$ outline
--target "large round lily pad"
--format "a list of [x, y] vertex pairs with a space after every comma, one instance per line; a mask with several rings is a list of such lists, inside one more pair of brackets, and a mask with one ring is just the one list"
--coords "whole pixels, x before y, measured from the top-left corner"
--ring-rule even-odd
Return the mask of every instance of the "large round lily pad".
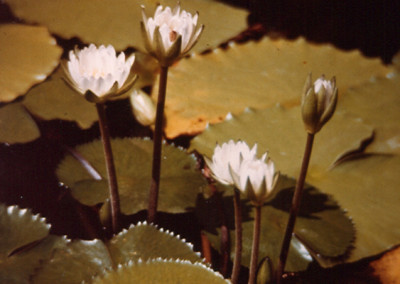
[[4, 24], [0, 26], [0, 86], [0, 102], [6, 102], [11, 101], [19, 96], [24, 95], [26, 91], [35, 84], [44, 80], [53, 70], [58, 64], [62, 52], [61, 48], [57, 46], [55, 39], [51, 36], [45, 27], [21, 25], [22, 24]]
[[161, 283], [170, 284], [181, 283], [202, 284], [207, 283], [209, 284], [230, 283], [229, 281], [224, 279], [220, 274], [199, 263], [193, 263], [185, 261], [160, 260], [162, 259], [145, 262], [139, 262], [131, 263], [107, 274], [104, 277], [95, 279], [93, 283], [98, 284], [110, 284], [117, 283], [121, 284], [140, 283]]
[[[302, 121], [300, 107], [295, 107], [288, 109], [279, 106], [268, 109], [262, 110], [249, 110], [238, 116], [231, 116], [222, 123], [211, 125], [201, 134], [192, 140], [189, 151], [194, 150], [211, 158], [216, 143], [221, 144], [230, 140], [244, 140], [251, 148], [254, 143], [258, 144], [259, 154], [268, 151], [278, 170], [287, 175], [297, 178], [303, 155], [307, 135]], [[369, 126], [364, 124], [362, 120], [343, 111], [337, 111], [332, 118], [316, 136], [309, 169], [309, 174], [318, 175], [326, 171], [335, 164], [337, 160], [347, 154], [359, 149], [364, 141], [370, 139], [373, 134], [373, 129]]]
[[345, 109], [355, 114], [374, 127], [375, 133], [374, 139], [367, 149], [369, 152], [388, 153], [393, 153], [400, 154], [400, 75], [397, 72], [388, 78], [380, 78], [372, 82], [369, 82], [361, 86], [349, 89], [338, 102], [338, 109]]
[[[340, 94], [352, 86], [356, 86], [376, 76], [384, 76], [392, 70], [383, 65], [379, 59], [372, 59], [364, 57], [359, 51], [342, 51], [330, 45], [318, 45], [306, 42], [303, 38], [294, 41], [282, 40], [273, 40], [265, 38], [258, 42], [251, 42], [241, 45], [234, 45], [226, 50], [218, 49], [211, 53], [201, 56], [197, 55], [179, 62], [174, 66], [170, 68], [166, 101], [166, 134], [170, 139], [185, 133], [191, 135], [201, 132], [208, 122], [215, 123], [223, 120], [227, 113], [239, 114], [247, 107], [260, 109], [273, 106], [277, 103], [287, 106], [299, 105], [301, 98], [301, 93], [308, 73], [312, 72], [314, 79], [324, 74], [328, 77], [336, 76]], [[153, 89], [153, 97], [156, 98], [157, 88]]]
[[[121, 209], [124, 214], [133, 214], [148, 207], [148, 192], [150, 187], [153, 144], [151, 140], [131, 139], [113, 139], [112, 145], [117, 174], [121, 204]], [[193, 155], [189, 155], [182, 149], [169, 145], [163, 144], [163, 150], [161, 172], [161, 178], [158, 209], [165, 212], [176, 213], [181, 213], [194, 208], [197, 196], [207, 184], [200, 171], [196, 169], [196, 160]], [[107, 178], [102, 146], [101, 141], [95, 141], [75, 148], [100, 175], [100, 179], [93, 178], [77, 159], [68, 154], [58, 167], [57, 174], [59, 180], [70, 187], [74, 198], [86, 205], [93, 205], [105, 202], [109, 196]]]
[[[299, 216], [296, 223], [295, 232], [297, 237], [292, 240], [289, 256], [286, 268], [287, 271], [304, 271], [313, 259], [310, 255], [319, 255], [319, 264], [325, 268], [341, 262], [341, 257], [350, 251], [355, 232], [351, 221], [333, 198], [320, 192], [314, 188], [308, 187], [305, 191]], [[268, 256], [276, 267], [289, 214], [288, 213], [295, 184], [295, 180], [280, 176], [279, 191], [274, 199], [267, 203], [262, 208], [259, 260]], [[220, 251], [220, 231], [218, 227], [220, 222], [218, 202], [212, 198], [199, 203], [197, 213], [203, 222], [213, 246]], [[243, 249], [242, 264], [249, 267], [252, 246], [254, 219], [254, 209], [249, 202], [243, 199]], [[233, 190], [227, 190], [223, 198], [225, 214], [230, 231], [231, 245], [231, 257], [234, 258], [235, 243], [233, 211]]]
[[[178, 2], [174, 0], [142, 0], [138, 1], [118, 0], [111, 2], [107, 0], [97, 0], [95, 6], [91, 0], [61, 0], [57, 1], [47, 0], [5, 0], [16, 16], [28, 22], [41, 24], [47, 26], [51, 32], [68, 39], [74, 37], [78, 37], [86, 43], [105, 44], [111, 44], [118, 50], [123, 50], [130, 46], [145, 50], [140, 29], [140, 21], [142, 20], [141, 5], [145, 5], [148, 16], [153, 15], [157, 3], [174, 7]], [[207, 0], [181, 0], [182, 8], [193, 14], [197, 11], [200, 13], [199, 24], [205, 24], [206, 27], [199, 41], [194, 48], [195, 51], [203, 51], [217, 46], [221, 43], [235, 36], [247, 27], [246, 20], [248, 12], [244, 10], [226, 5], [217, 1]], [[221, 25], [221, 18], [225, 20]]]

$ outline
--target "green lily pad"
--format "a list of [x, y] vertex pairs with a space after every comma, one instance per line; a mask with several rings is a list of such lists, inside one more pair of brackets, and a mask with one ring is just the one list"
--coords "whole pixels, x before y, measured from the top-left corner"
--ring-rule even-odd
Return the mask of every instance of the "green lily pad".
[[61, 237], [48, 236], [50, 225], [46, 224], [45, 219], [37, 215], [33, 215], [28, 209], [21, 209], [17, 206], [12, 206], [6, 207], [3, 203], [0, 207], [0, 231], [2, 236], [0, 240], [0, 283], [29, 283], [30, 277], [43, 261], [50, 257], [53, 250], [58, 247], [62, 246], [66, 243], [66, 239]]
[[226, 283], [230, 283], [230, 281], [225, 279], [218, 273], [199, 263], [192, 263], [188, 261], [172, 260], [160, 260], [162, 259], [145, 262], [133, 262], [107, 274], [104, 277], [95, 279], [93, 283], [98, 284], [112, 284], [117, 283], [121, 284], [138, 283], [161, 283], [170, 284], [181, 283], [202, 284], [206, 283], [211, 284]]
[[[348, 253], [354, 238], [354, 229], [351, 221], [333, 198], [320, 192], [316, 188], [308, 187], [304, 193], [301, 209], [296, 224], [295, 231], [296, 237], [292, 241], [286, 268], [287, 271], [298, 271], [305, 270], [313, 259], [311, 255], [320, 255], [319, 264], [325, 268], [341, 262], [341, 257]], [[289, 208], [295, 185], [295, 180], [280, 176], [279, 191], [276, 197], [262, 207], [259, 261], [268, 256], [276, 267], [289, 214]], [[200, 202], [197, 213], [205, 223], [209, 238], [216, 249], [220, 250], [220, 237], [218, 213], [218, 204], [214, 198]], [[249, 267], [252, 246], [254, 219], [254, 211], [249, 202], [243, 199], [243, 247], [242, 264]], [[234, 259], [235, 243], [233, 209], [232, 203], [233, 191], [228, 189], [223, 197], [225, 213], [230, 231], [231, 245], [231, 258]]]
[[187, 260], [193, 263], [202, 261], [200, 254], [193, 251], [193, 246], [181, 239], [172, 232], [166, 231], [162, 229], [158, 230], [156, 226], [139, 223], [137, 226], [131, 226], [128, 230], [124, 230], [112, 239], [109, 244], [109, 250], [115, 264], [122, 264], [127, 263], [128, 260], [136, 262], [140, 260], [146, 261], [147, 260], [156, 258], [171, 259], [182, 259]]
[[57, 46], [55, 39], [51, 36], [45, 27], [31, 26], [16, 24], [4, 24], [0, 26], [0, 40], [1, 44], [0, 49], [0, 102], [8, 102], [26, 93], [30, 87], [44, 80], [53, 70], [58, 64], [62, 52], [61, 48]]
[[[55, 2], [50, 0], [38, 0], [33, 2], [29, 0], [6, 0], [12, 11], [16, 16], [28, 22], [41, 24], [47, 26], [51, 32], [65, 38], [80, 37], [85, 43], [106, 44], [112, 44], [116, 50], [123, 50], [131, 46], [144, 50], [144, 46], [139, 22], [142, 20], [141, 5], [145, 5], [148, 15], [153, 14], [157, 3], [164, 5], [176, 6], [177, 1], [173, 0], [144, 0], [136, 1], [118, 0], [111, 3], [106, 0], [97, 1], [95, 6], [91, 0], [63, 0]], [[217, 1], [203, 0], [180, 1], [182, 8], [192, 13], [200, 12], [199, 23], [205, 24], [206, 28], [199, 41], [194, 48], [195, 51], [203, 51], [217, 46], [221, 43], [235, 36], [247, 27], [246, 19], [249, 12], [244, 10], [232, 7]], [[221, 17], [225, 18], [222, 26]]]
[[[171, 68], [169, 72], [166, 105], [165, 111], [167, 119], [165, 131], [168, 138], [173, 138], [183, 134], [193, 135], [203, 131], [207, 124], [219, 122], [230, 112], [234, 114], [240, 113], [247, 107], [261, 109], [273, 106], [277, 103], [286, 106], [300, 105], [301, 93], [308, 73], [312, 72], [315, 79], [323, 74], [330, 78], [335, 75], [338, 83], [339, 93], [344, 92], [347, 88], [358, 85], [369, 80], [375, 76], [384, 76], [393, 70], [383, 65], [379, 59], [372, 59], [362, 56], [359, 51], [341, 51], [330, 45], [318, 45], [306, 42], [303, 38], [294, 41], [282, 40], [273, 40], [265, 38], [258, 42], [251, 42], [241, 45], [233, 45], [226, 50], [218, 49], [211, 53], [201, 56], [197, 55], [179, 62]], [[152, 94], [154, 99], [158, 91], [155, 87]]]
[[165, 258], [170, 260], [174, 259], [191, 263], [198, 263], [203, 262], [199, 254], [192, 250], [193, 246], [176, 236], [172, 232], [166, 231], [145, 223], [140, 223], [135, 226], [132, 225], [128, 230], [124, 230], [107, 242], [99, 240], [93, 240], [89, 241], [77, 240], [57, 249], [53, 254], [52, 258], [45, 262], [37, 272], [33, 278], [33, 283], [66, 283], [70, 284], [86, 282], [90, 282], [94, 277], [101, 276], [114, 269], [121, 266], [125, 266], [129, 263], [140, 261], [150, 261], [153, 259]]
[[[278, 106], [264, 110], [248, 110], [240, 116], [230, 116], [222, 123], [211, 125], [201, 134], [192, 140], [189, 151], [195, 150], [211, 158], [217, 141], [219, 145], [232, 139], [246, 141], [250, 147], [257, 142], [259, 154], [268, 151], [275, 164], [276, 168], [285, 174], [297, 178], [303, 155], [307, 135], [302, 121], [300, 107], [293, 107], [288, 109]], [[316, 136], [309, 168], [308, 175], [318, 175], [328, 170], [334, 165], [336, 161], [345, 155], [357, 150], [362, 146], [362, 142], [371, 138], [374, 130], [369, 126], [364, 124], [362, 120], [343, 111], [337, 111], [332, 118]]]
[[376, 255], [395, 246], [400, 243], [400, 229], [398, 225], [400, 222], [399, 207], [400, 195], [400, 179], [398, 174], [400, 170], [400, 160], [399, 156], [373, 155], [356, 160], [348, 161], [340, 165], [323, 175], [317, 177], [311, 176], [308, 181], [323, 191], [334, 196], [351, 217], [355, 224], [357, 233], [354, 248], [351, 252], [350, 257], [345, 261], [350, 262], [359, 260], [366, 257]]
[[[151, 140], [129, 139], [113, 139], [112, 145], [117, 174], [121, 204], [121, 211], [125, 214], [132, 214], [147, 208], [149, 186], [150, 188], [153, 144]], [[158, 209], [163, 212], [176, 213], [186, 212], [195, 206], [197, 196], [207, 184], [200, 171], [196, 170], [196, 160], [193, 155], [189, 155], [182, 149], [169, 145], [164, 144], [161, 171], [161, 177]], [[69, 186], [75, 199], [84, 204], [90, 206], [104, 202], [109, 197], [106, 171], [101, 141], [95, 141], [84, 145], [80, 145], [76, 149], [100, 175], [100, 179], [93, 178], [77, 159], [68, 154], [60, 164], [56, 172], [59, 180]]]
[[84, 129], [91, 127], [94, 122], [98, 120], [96, 109], [94, 104], [89, 102], [81, 95], [70, 88], [63, 79], [64, 74], [62, 68], [58, 68], [57, 72], [52, 75], [48, 80], [36, 86], [29, 91], [22, 102], [25, 107], [32, 113], [44, 120], [60, 119], [72, 121], [76, 121], [79, 126]]
[[339, 100], [338, 109], [345, 109], [355, 114], [374, 127], [375, 131], [374, 141], [367, 148], [367, 152], [386, 153], [391, 153], [400, 154], [400, 78], [398, 72], [387, 78], [379, 78], [373, 82], [369, 82], [359, 87], [349, 89]]
[[12, 144], [17, 143], [23, 143], [32, 141], [36, 139], [40, 136], [40, 132], [35, 122], [30, 115], [20, 103], [11, 103], [0, 107], [0, 142]]
[[37, 272], [33, 278], [33, 283], [43, 284], [48, 283], [63, 283], [67, 284], [78, 283], [85, 281], [89, 282], [94, 277], [103, 274], [105, 270], [110, 270], [112, 267], [112, 262], [106, 247], [102, 241], [98, 240], [85, 241], [83, 240], [78, 240], [70, 243], [66, 246], [55, 251], [51, 259], [46, 263]]

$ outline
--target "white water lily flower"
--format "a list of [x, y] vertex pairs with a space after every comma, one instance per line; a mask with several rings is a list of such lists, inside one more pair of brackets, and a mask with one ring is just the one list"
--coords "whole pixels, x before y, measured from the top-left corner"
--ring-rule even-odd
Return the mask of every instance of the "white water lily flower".
[[149, 96], [142, 91], [133, 90], [135, 91], [131, 94], [130, 99], [133, 111], [135, 117], [139, 123], [145, 126], [149, 126], [155, 122], [156, 114], [156, 108], [154, 103]]
[[131, 76], [131, 80], [127, 80], [131, 73], [131, 69], [135, 59], [134, 54], [125, 60], [125, 54], [122, 52], [117, 56], [114, 48], [110, 45], [106, 47], [102, 44], [98, 49], [93, 43], [91, 45], [80, 50], [70, 51], [69, 55], [69, 59], [64, 66], [65, 72], [68, 77], [68, 83], [78, 92], [85, 95], [92, 93], [88, 100], [93, 101], [100, 100], [106, 96], [118, 94], [128, 89], [133, 83], [135, 78]]
[[255, 144], [251, 150], [244, 141], [239, 141], [235, 143], [232, 139], [227, 143], [223, 143], [221, 146], [217, 145], [214, 150], [214, 153], [211, 160], [206, 157], [205, 156], [205, 160], [212, 173], [212, 176], [218, 181], [223, 184], [228, 185], [233, 185], [234, 182], [232, 178], [231, 171], [235, 172], [239, 170], [240, 165], [243, 160], [251, 160], [256, 159], [257, 149], [257, 144]]
[[143, 21], [141, 25], [146, 47], [150, 54], [156, 57], [162, 65], [167, 66], [171, 65], [175, 60], [189, 51], [197, 41], [204, 27], [202, 24], [199, 28], [197, 23], [198, 17], [198, 13], [192, 16], [191, 14], [181, 9], [179, 3], [172, 11], [170, 7], [163, 8], [161, 5], [157, 6], [154, 17], [147, 18], [143, 5], [142, 8]]
[[338, 92], [336, 85], [335, 76], [330, 80], [325, 80], [324, 74], [319, 78], [312, 85], [311, 80], [311, 73], [307, 78], [303, 93], [302, 102], [302, 113], [303, 119], [307, 132], [313, 134], [317, 133], [332, 116], [335, 110], [337, 102]]
[[235, 186], [251, 200], [254, 204], [258, 205], [262, 205], [269, 197], [271, 197], [279, 176], [279, 172], [276, 172], [274, 164], [269, 157], [265, 162], [266, 154], [265, 154], [262, 159], [255, 159], [243, 160], [239, 167], [238, 171], [233, 171], [231, 172]]

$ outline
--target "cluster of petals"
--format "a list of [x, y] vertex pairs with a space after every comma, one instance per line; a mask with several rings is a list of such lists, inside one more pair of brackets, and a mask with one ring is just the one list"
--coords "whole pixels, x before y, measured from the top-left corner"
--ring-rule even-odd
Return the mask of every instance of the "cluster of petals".
[[192, 15], [192, 14], [181, 9], [179, 3], [172, 11], [170, 7], [163, 8], [161, 5], [157, 6], [154, 17], [147, 18], [142, 5], [142, 16], [143, 14], [142, 30], [144, 34], [146, 47], [150, 53], [156, 57], [159, 61], [169, 63], [188, 52], [191, 49], [198, 39], [203, 29], [203, 26], [198, 27], [198, 14]]
[[217, 145], [211, 160], [205, 159], [207, 164], [211, 171], [214, 178], [221, 183], [227, 185], [233, 185], [248, 197], [252, 201], [257, 204], [262, 204], [271, 194], [276, 184], [279, 174], [275, 169], [274, 163], [268, 158], [266, 152], [259, 160], [257, 157], [257, 144], [254, 145], [252, 149], [243, 141], [234, 142], [232, 139], [227, 143], [223, 143], [221, 146]]
[[65, 70], [68, 77], [67, 79], [74, 89], [84, 95], [88, 90], [98, 97], [102, 97], [109, 94], [111, 92], [117, 92], [122, 88], [128, 77], [135, 59], [134, 54], [127, 59], [125, 59], [125, 55], [122, 51], [117, 57], [114, 47], [110, 45], [106, 47], [103, 45], [97, 48], [93, 43], [88, 47], [86, 47], [81, 50], [70, 51], [69, 56], [69, 60], [66, 65]]

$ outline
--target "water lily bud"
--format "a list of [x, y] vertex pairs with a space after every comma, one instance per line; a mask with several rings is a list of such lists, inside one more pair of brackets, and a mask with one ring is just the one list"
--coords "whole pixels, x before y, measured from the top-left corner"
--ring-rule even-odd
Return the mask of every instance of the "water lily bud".
[[279, 177], [279, 172], [276, 172], [274, 164], [270, 158], [265, 161], [267, 154], [266, 154], [260, 159], [255, 159], [243, 160], [239, 167], [239, 171], [230, 171], [235, 185], [243, 194], [247, 195], [248, 199], [256, 206], [262, 206], [265, 201], [272, 197]]
[[312, 84], [311, 74], [309, 74], [304, 87], [301, 106], [302, 106], [302, 115], [305, 126], [308, 133], [313, 134], [317, 133], [332, 116], [336, 108], [338, 92], [336, 85], [335, 76], [330, 81], [325, 79], [324, 74]]
[[189, 13], [183, 10], [181, 11], [179, 3], [172, 11], [170, 7], [166, 7], [164, 10], [160, 4], [156, 9], [154, 17], [147, 18], [144, 10], [144, 6], [142, 6], [142, 12], [143, 20], [141, 24], [142, 33], [144, 38], [146, 48], [150, 54], [157, 58], [162, 66], [170, 66], [174, 61], [188, 52], [194, 45], [197, 41], [203, 29], [203, 25], [199, 26], [197, 22], [198, 16], [198, 12], [193, 16]]
[[77, 49], [69, 52], [69, 60], [62, 62], [66, 77], [65, 78], [66, 82], [76, 91], [84, 96], [88, 101], [97, 103], [104, 101], [109, 98], [126, 92], [133, 84], [138, 77], [130, 71], [135, 59], [134, 54], [125, 60], [125, 55], [122, 51], [117, 57], [114, 47], [110, 45], [106, 47], [102, 44], [98, 49], [93, 43], [91, 45], [80, 50]]
[[148, 95], [142, 91], [140, 91], [134, 90], [130, 97], [130, 101], [132, 106], [133, 112], [135, 117], [138, 122], [145, 126], [148, 126], [154, 123], [156, 116], [156, 108], [154, 103]]

